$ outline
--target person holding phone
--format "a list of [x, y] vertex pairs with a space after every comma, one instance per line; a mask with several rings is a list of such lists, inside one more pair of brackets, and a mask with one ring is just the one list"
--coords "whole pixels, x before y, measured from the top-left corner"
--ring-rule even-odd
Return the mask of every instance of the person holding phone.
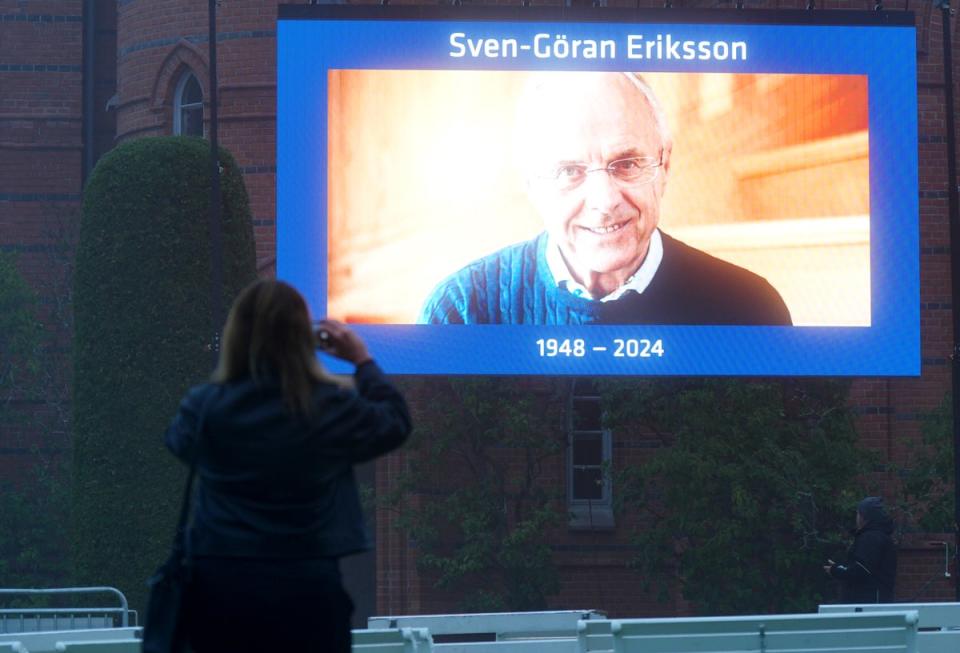
[[[327, 651], [345, 653], [351, 650], [350, 617], [354, 606], [341, 585], [339, 558], [370, 548], [352, 466], [399, 448], [412, 430], [406, 401], [374, 361], [361, 338], [346, 325], [328, 319], [312, 326], [304, 298], [283, 281], [260, 280], [243, 290], [232, 306], [225, 327], [219, 362], [211, 381], [188, 391], [165, 435], [166, 446], [188, 465], [196, 457], [197, 491], [188, 541], [194, 571], [183, 600], [187, 643], [197, 653], [217, 651]], [[328, 353], [356, 365], [352, 382], [330, 375], [318, 362], [315, 348], [322, 345]]]
[[894, 523], [887, 513], [881, 497], [866, 497], [857, 506], [854, 541], [847, 553], [846, 559], [841, 564], [828, 559], [823, 569], [831, 577], [841, 582], [840, 602], [845, 604], [890, 603], [894, 601], [894, 591], [897, 566], [897, 556], [896, 547], [891, 536], [894, 530]]

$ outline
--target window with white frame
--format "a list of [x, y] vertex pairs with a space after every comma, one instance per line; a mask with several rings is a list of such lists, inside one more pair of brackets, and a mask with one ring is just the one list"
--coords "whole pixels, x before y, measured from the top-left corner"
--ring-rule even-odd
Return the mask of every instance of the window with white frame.
[[612, 437], [609, 429], [604, 428], [601, 399], [591, 380], [577, 379], [571, 389], [568, 408], [567, 491], [571, 527], [581, 529], [601, 529], [612, 528], [614, 524], [612, 508], [610, 469], [612, 453]]
[[173, 108], [173, 131], [174, 135], [196, 136], [203, 137], [204, 132], [203, 121], [203, 98], [202, 89], [195, 75], [188, 71], [182, 75], [175, 89]]

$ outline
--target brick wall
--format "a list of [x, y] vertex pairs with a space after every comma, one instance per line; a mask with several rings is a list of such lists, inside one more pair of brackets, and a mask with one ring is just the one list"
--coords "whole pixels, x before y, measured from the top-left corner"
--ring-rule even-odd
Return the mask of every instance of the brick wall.
[[0, 250], [17, 254], [19, 268], [38, 295], [49, 337], [45, 342], [45, 365], [52, 381], [45, 396], [30, 395], [26, 390], [16, 393], [4, 423], [0, 424], [0, 466], [4, 479], [26, 475], [39, 455], [61, 455], [69, 446], [66, 375], [60, 373], [67, 364], [69, 310], [64, 308], [64, 272], [69, 253], [62, 251], [63, 237], [77, 222], [82, 181], [82, 18], [83, 8], [81, 0], [45, 1], [5, 1], [0, 2]]
[[[857, 428], [863, 444], [879, 453], [882, 464], [905, 465], [911, 444], [919, 437], [922, 417], [940, 403], [950, 384], [949, 356], [952, 346], [950, 273], [943, 74], [940, 14], [926, 5], [916, 7], [918, 34], [918, 78], [920, 183], [921, 281], [921, 328], [922, 370], [920, 378], [855, 378], [850, 401], [857, 414]], [[556, 608], [599, 608], [619, 616], [686, 614], [690, 609], [678, 596], [661, 605], [641, 591], [636, 576], [623, 569], [630, 552], [623, 550], [623, 538], [614, 533], [580, 534], [552, 533], [562, 578], [560, 590], [550, 606]], [[393, 583], [402, 578], [405, 592], [398, 600], [398, 586], [380, 587], [378, 607], [385, 613], [424, 611], [436, 612], [448, 609], [453, 596], [436, 606], [437, 591], [430, 589], [429, 579], [419, 578], [410, 557], [411, 551], [385, 515], [380, 524], [378, 564]], [[897, 598], [904, 600], [950, 600], [955, 594], [956, 564], [949, 560], [951, 578], [944, 577], [943, 547], [930, 546], [929, 541], [953, 541], [953, 534], [907, 534], [901, 544]], [[898, 494], [899, 482], [895, 471], [874, 473], [868, 481], [892, 501]], [[614, 463], [628, 465], [643, 459], [647, 451], [617, 448], [615, 435]], [[817, 7], [829, 9], [873, 9], [873, 2], [817, 2]], [[751, 2], [748, 7], [804, 7], [806, 2], [778, 3]], [[397, 461], [385, 461], [380, 468], [385, 476]], [[660, 7], [661, 2], [640, 2], [641, 6]], [[903, 8], [903, 4], [884, 3], [888, 9]], [[418, 599], [413, 594], [418, 583], [422, 593]]]
[[[270, 271], [275, 254], [275, 55], [276, 3], [253, 0], [232, 0], [219, 8], [217, 18], [217, 50], [219, 106], [219, 142], [234, 154], [245, 176], [254, 222], [259, 266]], [[176, 83], [188, 68], [196, 75], [203, 89], [205, 133], [209, 123], [209, 103], [208, 20], [206, 3], [177, 0], [121, 1], [118, 8], [117, 68], [118, 76], [117, 139], [121, 141], [133, 138], [171, 134], [173, 127], [171, 106]]]
[[[82, 118], [81, 109], [83, 4], [78, 0], [0, 0], [0, 248], [20, 253], [20, 266], [36, 288], [43, 290], [56, 271], [51, 265], [59, 225], [76, 219], [81, 190]], [[863, 443], [880, 453], [885, 462], [905, 462], [908, 442], [918, 438], [921, 415], [938, 405], [950, 384], [951, 316], [944, 101], [940, 13], [929, 3], [913, 3], [910, 8], [917, 12], [920, 185], [922, 375], [915, 379], [856, 379], [851, 397]], [[218, 16], [220, 141], [235, 154], [245, 174], [255, 221], [258, 260], [264, 274], [271, 274], [275, 249], [275, 1], [231, 0], [222, 4]], [[116, 140], [171, 133], [171, 100], [176, 81], [187, 68], [196, 74], [209, 101], [206, 3], [183, 0], [119, 0], [116, 4], [116, 83], [98, 86], [97, 107], [115, 91]], [[687, 609], [679, 598], [664, 608], [639, 592], [629, 575], [621, 572], [626, 554], [615, 552], [604, 535], [557, 535], [558, 562], [564, 574], [556, 605], [603, 608], [616, 615], [682, 613]], [[414, 548], [393, 525], [390, 514], [381, 513], [377, 521], [378, 612], [409, 613], [444, 610], [443, 599], [416, 570]], [[931, 600], [952, 598], [953, 579], [944, 578], [942, 552], [927, 541], [952, 540], [952, 534], [919, 534], [903, 541], [898, 598]], [[0, 470], [17, 468], [12, 441], [32, 437], [21, 429], [0, 425]], [[381, 491], [405, 459], [402, 453], [379, 462], [377, 477]], [[873, 0], [816, 2], [824, 9], [873, 9]], [[898, 490], [894, 474], [877, 473], [873, 481], [890, 497]], [[746, 2], [749, 7], [802, 8], [806, 0]], [[644, 457], [642, 449], [619, 448], [614, 455]], [[890, 11], [904, 7], [902, 1], [884, 3]], [[641, 6], [660, 7], [663, 1], [643, 0]], [[109, 24], [98, 35], [110, 38]], [[960, 41], [954, 24], [954, 44]], [[100, 70], [101, 81], [111, 72]]]
[[[864, 443], [882, 454], [886, 462], [902, 465], [906, 463], [909, 443], [919, 437], [922, 417], [940, 402], [950, 385], [950, 354], [952, 348], [949, 221], [947, 201], [947, 168], [941, 13], [928, 5], [918, 5], [917, 10], [918, 44], [918, 110], [920, 203], [921, 341], [922, 370], [920, 379], [861, 379], [856, 382], [852, 401], [861, 413], [858, 430]], [[901, 600], [951, 600], [955, 595], [957, 569], [951, 560], [952, 579], [943, 577], [943, 549], [929, 546], [927, 541], [944, 540], [953, 542], [953, 535], [920, 534], [906, 536], [901, 544], [897, 597]], [[898, 481], [893, 474], [879, 474], [877, 480], [886, 496], [895, 496]], [[954, 17], [953, 36], [956, 40], [957, 24]], [[954, 54], [954, 78], [956, 82], [956, 58]]]

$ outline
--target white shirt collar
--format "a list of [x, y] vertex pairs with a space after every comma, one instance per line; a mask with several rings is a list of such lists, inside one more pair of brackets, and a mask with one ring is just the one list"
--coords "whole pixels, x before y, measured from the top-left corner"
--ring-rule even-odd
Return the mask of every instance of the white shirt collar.
[[651, 233], [647, 254], [638, 270], [622, 285], [610, 294], [600, 298], [594, 298], [586, 288], [574, 279], [567, 266], [560, 251], [559, 247], [552, 237], [548, 235], [545, 256], [550, 271], [558, 286], [579, 297], [590, 299], [598, 299], [603, 302], [615, 300], [621, 297], [625, 292], [632, 290], [638, 293], [643, 293], [652, 280], [662, 262], [663, 254], [662, 240], [658, 228]]

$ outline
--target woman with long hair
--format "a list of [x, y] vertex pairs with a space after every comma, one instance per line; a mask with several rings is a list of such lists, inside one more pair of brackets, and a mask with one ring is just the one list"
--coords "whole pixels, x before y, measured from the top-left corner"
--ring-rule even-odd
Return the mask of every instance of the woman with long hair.
[[[184, 600], [186, 638], [196, 653], [278, 650], [350, 652], [350, 616], [354, 606], [342, 586], [338, 558], [370, 548], [352, 467], [401, 446], [412, 428], [405, 400], [383, 375], [357, 334], [341, 323], [323, 320], [315, 330], [303, 298], [293, 287], [281, 281], [261, 280], [243, 290], [232, 306], [225, 327], [219, 363], [210, 382], [189, 390], [164, 438], [168, 448], [186, 464], [196, 459], [198, 484], [188, 541], [194, 572]], [[356, 366], [353, 384], [327, 374], [315, 356], [317, 347]]]

